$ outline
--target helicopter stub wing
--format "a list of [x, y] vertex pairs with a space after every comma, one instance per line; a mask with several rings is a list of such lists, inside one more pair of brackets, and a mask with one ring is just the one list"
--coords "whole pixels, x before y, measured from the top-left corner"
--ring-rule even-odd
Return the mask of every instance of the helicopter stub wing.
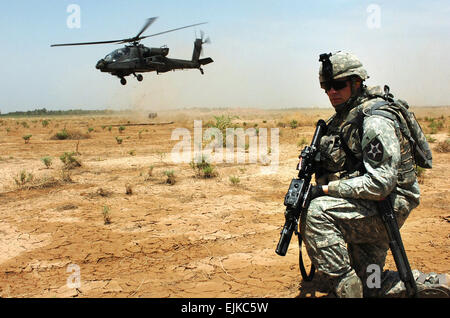
[[212, 58], [203, 58], [205, 59], [201, 59], [198, 61], [200, 65], [206, 65], [214, 62]]
[[149, 66], [157, 67], [166, 66], [166, 64], [164, 63], [152, 61], [148, 61], [145, 63]]

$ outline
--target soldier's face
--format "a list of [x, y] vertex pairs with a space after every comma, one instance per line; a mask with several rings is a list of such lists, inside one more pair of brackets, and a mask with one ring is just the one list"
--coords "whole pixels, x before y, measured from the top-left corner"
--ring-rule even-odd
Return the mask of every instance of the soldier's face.
[[[344, 103], [348, 101], [352, 94], [351, 87], [351, 81], [348, 79], [341, 79], [343, 80], [336, 81], [334, 82], [339, 82], [338, 85], [331, 85], [325, 89], [325, 91], [328, 96], [333, 107]], [[341, 88], [344, 84], [346, 85], [342, 88]]]

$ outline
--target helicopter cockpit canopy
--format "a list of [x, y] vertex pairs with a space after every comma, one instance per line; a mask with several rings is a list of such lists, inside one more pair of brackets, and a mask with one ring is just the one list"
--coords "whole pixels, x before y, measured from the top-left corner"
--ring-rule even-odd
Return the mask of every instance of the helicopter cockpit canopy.
[[107, 62], [115, 62], [123, 58], [123, 57], [128, 55], [130, 51], [130, 49], [129, 47], [125, 47], [116, 50], [107, 55], [104, 60]]

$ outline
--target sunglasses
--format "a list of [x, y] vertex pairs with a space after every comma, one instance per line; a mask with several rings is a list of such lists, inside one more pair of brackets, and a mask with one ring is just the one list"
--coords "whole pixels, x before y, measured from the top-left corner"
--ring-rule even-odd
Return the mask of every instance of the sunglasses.
[[345, 81], [329, 81], [321, 83], [321, 88], [328, 92], [331, 88], [332, 88], [337, 91], [347, 87], [348, 80], [343, 80]]

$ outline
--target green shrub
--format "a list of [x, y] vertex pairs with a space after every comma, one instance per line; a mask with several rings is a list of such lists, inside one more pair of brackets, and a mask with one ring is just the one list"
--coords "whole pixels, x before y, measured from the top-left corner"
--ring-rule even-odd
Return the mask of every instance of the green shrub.
[[145, 180], [150, 180], [152, 178], [153, 174], [154, 167], [152, 164], [149, 168], [149, 169], [147, 173], [147, 178], [146, 176]]
[[47, 168], [48, 169], [49, 169], [52, 163], [52, 158], [48, 156], [41, 158], [41, 161], [44, 163]]
[[14, 178], [16, 185], [21, 186], [25, 185], [25, 184], [30, 182], [33, 181], [34, 178], [32, 174], [27, 172], [26, 170], [22, 170], [18, 176]]
[[102, 215], [103, 213], [104, 224], [107, 225], [111, 223], [110, 207], [106, 206], [107, 205], [103, 206], [103, 210]]
[[235, 176], [230, 176], [229, 179], [232, 185], [236, 185], [240, 183], [240, 178]]
[[191, 168], [195, 171], [196, 177], [203, 178], [212, 178], [217, 176], [218, 175], [214, 168], [208, 161], [206, 157], [202, 155], [200, 158], [202, 160], [192, 160], [190, 164]]
[[175, 175], [173, 170], [166, 170], [165, 172], [164, 170], [164, 175], [166, 175], [167, 179], [166, 178], [166, 183], [172, 185], [176, 183]]
[[161, 151], [157, 151], [156, 153], [159, 158], [160, 162], [163, 162], [167, 154], [166, 152]]
[[65, 152], [64, 154], [60, 156], [60, 159], [63, 163], [66, 170], [72, 169], [76, 167], [80, 167], [81, 165], [80, 161], [76, 158], [74, 157], [76, 156], [75, 152]]
[[226, 129], [229, 128], [236, 128], [240, 127], [236, 124], [232, 123], [233, 119], [235, 119], [239, 117], [237, 116], [222, 115], [220, 116], [213, 116], [215, 120], [215, 123], [211, 123], [207, 126], [218, 129], [221, 131], [223, 140], [222, 140], [224, 147], [226, 144]]
[[56, 133], [55, 135], [56, 139], [63, 140], [65, 140], [69, 138], [69, 135], [66, 129], [64, 129], [61, 131]]
[[428, 143], [432, 143], [436, 142], [436, 139], [430, 135], [426, 135], [426, 139]]
[[32, 136], [31, 133], [30, 135], [26, 135], [22, 137], [24, 140], [26, 144], [28, 144]]
[[58, 132], [50, 138], [53, 140], [71, 140], [90, 139], [91, 137], [92, 136], [88, 133], [82, 133], [78, 131], [74, 131], [72, 130], [70, 131], [65, 128], [62, 131]]
[[431, 130], [431, 134], [435, 134], [441, 129], [444, 127], [444, 120], [436, 120], [433, 118], [429, 119], [430, 123], [428, 126]]
[[294, 129], [298, 127], [298, 121], [294, 119], [290, 121], [289, 124], [292, 129]]
[[216, 176], [217, 176], [217, 174], [214, 167], [210, 165], [208, 166], [203, 168], [202, 170], [202, 174], [204, 178], [212, 178]]

